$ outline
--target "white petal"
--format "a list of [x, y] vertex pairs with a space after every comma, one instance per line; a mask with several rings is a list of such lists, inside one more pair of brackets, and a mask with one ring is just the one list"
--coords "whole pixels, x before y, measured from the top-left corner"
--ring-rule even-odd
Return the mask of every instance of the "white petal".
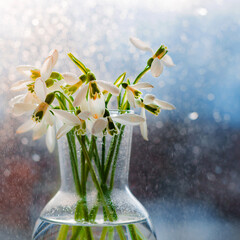
[[78, 113], [78, 117], [83, 120], [85, 120], [89, 118], [90, 118], [91, 114], [90, 112], [86, 111], [82, 111], [79, 115]]
[[113, 84], [109, 82], [101, 80], [98, 80], [96, 81], [99, 86], [105, 90], [106, 90], [112, 94], [113, 95], [118, 96], [120, 92], [119, 88], [117, 87]]
[[12, 111], [12, 112], [15, 116], [19, 116], [29, 111], [33, 111], [37, 106], [33, 104], [23, 103], [17, 103], [15, 104], [14, 105]]
[[153, 103], [156, 98], [155, 97], [153, 94], [147, 94], [144, 96], [143, 103], [147, 105], [148, 105]]
[[81, 86], [79, 91], [77, 95], [76, 96], [75, 101], [74, 99], [73, 106], [75, 107], [80, 105], [84, 98], [85, 100], [86, 98], [86, 96], [88, 88], [88, 83], [87, 85]]
[[28, 65], [20, 65], [16, 67], [17, 71], [18, 71], [22, 73], [27, 76], [30, 76], [31, 74], [30, 70], [31, 72], [31, 70], [35, 70], [39, 69], [34, 66]]
[[175, 109], [175, 106], [165, 101], [159, 100], [160, 99], [155, 99], [154, 102], [161, 108], [167, 110], [171, 110]]
[[60, 138], [71, 130], [73, 127], [72, 125], [64, 124], [58, 131], [56, 136], [58, 140]]
[[34, 92], [32, 93], [28, 91], [26, 95], [25, 94], [24, 103], [36, 104], [40, 104], [41, 102], [41, 101], [36, 95]]
[[79, 79], [76, 74], [68, 72], [64, 73], [62, 75], [64, 79], [67, 84], [72, 85], [78, 82], [79, 80]]
[[151, 83], [143, 82], [139, 82], [141, 83], [137, 83], [133, 85], [131, 85], [131, 86], [139, 90], [140, 89], [148, 89], [153, 88], [153, 85], [149, 84]]
[[52, 69], [54, 67], [58, 59], [58, 51], [55, 49], [54, 49], [50, 51], [49, 56], [53, 57], [52, 58], [52, 65], [53, 63]]
[[31, 118], [30, 120], [29, 120], [24, 123], [19, 127], [18, 128], [16, 132], [17, 133], [19, 134], [22, 133], [26, 132], [32, 129], [33, 129], [36, 124]]
[[84, 122], [86, 123], [86, 127], [91, 134], [93, 123], [94, 125], [94, 121], [92, 119], [88, 119]]
[[160, 75], [163, 71], [163, 65], [159, 59], [157, 58], [155, 58], [152, 63], [151, 68], [151, 72], [154, 77], [156, 77], [160, 76]]
[[134, 108], [136, 107], [135, 102], [135, 98], [132, 92], [131, 91], [126, 89], [127, 98], [131, 107]]
[[53, 56], [48, 56], [45, 60], [40, 70], [41, 76], [41, 77], [44, 81], [48, 79], [50, 76], [52, 72], [53, 66], [54, 66], [53, 63]]
[[26, 94], [20, 94], [22, 95], [18, 95], [14, 97], [11, 99], [10, 98], [9, 105], [11, 107], [15, 107], [13, 106], [17, 103], [23, 102], [26, 96]]
[[167, 54], [161, 59], [165, 66], [166, 65], [168, 67], [170, 67], [175, 66], [175, 65], [171, 57]]
[[19, 81], [15, 83], [11, 86], [10, 90], [15, 91], [21, 91], [27, 89], [27, 85], [33, 82], [32, 80], [22, 80], [20, 81]]
[[[90, 98], [88, 100], [89, 111], [94, 118], [96, 119], [102, 117], [105, 111], [105, 100], [103, 95], [101, 94], [100, 98], [96, 98], [95, 100]], [[80, 106], [81, 108], [81, 105]]]
[[35, 140], [33, 141], [37, 140], [43, 136], [47, 131], [47, 124], [43, 121], [39, 122], [41, 123], [37, 123], [35, 127], [34, 127], [32, 139]]
[[83, 97], [83, 99], [80, 104], [80, 108], [82, 112], [83, 111], [89, 112], [90, 107], [89, 106], [88, 102], [85, 97], [84, 99]]
[[146, 119], [145, 110], [143, 107], [141, 110], [141, 115], [145, 120], [144, 122], [140, 124], [140, 131], [144, 139], [144, 140], [148, 141], [148, 135], [147, 124]]
[[124, 114], [116, 116], [113, 116], [112, 118], [113, 120], [125, 125], [138, 125], [146, 120], [142, 117], [136, 114], [132, 114], [128, 113], [130, 114]]
[[91, 131], [93, 135], [99, 134], [100, 133], [107, 127], [108, 121], [106, 118], [101, 118], [97, 119], [94, 123], [92, 127], [92, 130]]
[[45, 114], [44, 119], [43, 119], [48, 125], [53, 126], [54, 124], [54, 117], [51, 112], [50, 114], [50, 111], [47, 111]]
[[54, 150], [55, 146], [55, 131], [54, 126], [48, 126], [46, 137], [46, 145], [48, 149], [48, 150], [51, 154]]
[[65, 84], [64, 80], [59, 80], [61, 81], [53, 82], [55, 83], [51, 86], [47, 88], [47, 93], [50, 93], [55, 91], [59, 91], [63, 93], [63, 91], [61, 87], [62, 86]]
[[150, 46], [146, 43], [137, 38], [133, 37], [129, 37], [131, 38], [129, 39], [132, 44], [136, 47], [144, 51], [150, 51], [153, 55], [153, 51]]
[[76, 126], [81, 124], [81, 122], [79, 118], [75, 115], [66, 111], [58, 109], [51, 109], [51, 111], [55, 114], [57, 118], [59, 118], [62, 122], [72, 126]]
[[47, 91], [47, 89], [45, 81], [42, 80], [42, 78], [37, 78], [35, 82], [35, 85], [34, 90], [38, 98], [43, 102], [44, 102], [46, 97]]

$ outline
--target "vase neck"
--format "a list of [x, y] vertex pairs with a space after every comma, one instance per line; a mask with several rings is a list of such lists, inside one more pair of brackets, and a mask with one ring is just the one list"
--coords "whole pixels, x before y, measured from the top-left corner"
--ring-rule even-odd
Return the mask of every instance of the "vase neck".
[[81, 188], [91, 191], [96, 187], [92, 177], [93, 173], [89, 165], [90, 160], [94, 172], [100, 185], [108, 187], [108, 189], [118, 188], [123, 189], [128, 185], [128, 180], [129, 164], [131, 151], [132, 131], [132, 127], [128, 126], [121, 126], [119, 134], [112, 136], [107, 135], [102, 138], [97, 138], [93, 136], [76, 136], [73, 131], [69, 133], [64, 137], [59, 140], [58, 144], [61, 178], [61, 186], [60, 190], [66, 192], [82, 191]]

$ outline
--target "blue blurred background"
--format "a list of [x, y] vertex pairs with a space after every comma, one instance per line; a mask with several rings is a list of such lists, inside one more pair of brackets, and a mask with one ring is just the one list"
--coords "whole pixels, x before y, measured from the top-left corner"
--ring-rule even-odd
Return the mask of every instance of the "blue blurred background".
[[31, 134], [15, 135], [16, 128], [23, 122], [24, 118], [15, 118], [10, 113], [8, 102], [15, 94], [10, 91], [10, 85], [23, 78], [15, 69], [16, 65], [27, 64], [39, 66], [52, 48], [57, 48], [61, 54], [55, 69], [62, 72], [71, 71], [79, 74], [78, 69], [71, 63], [66, 54], [70, 51], [80, 58], [96, 75], [98, 79], [113, 81], [126, 70], [131, 80], [144, 68], [150, 55], [133, 47], [128, 40], [131, 35], [148, 42], [155, 51], [162, 43], [168, 46], [170, 55], [176, 64], [174, 68], [165, 68], [163, 73], [157, 80], [149, 73], [142, 79], [154, 84], [155, 88], [152, 92], [161, 99], [173, 103], [177, 109], [171, 112], [163, 111], [157, 118], [148, 114], [149, 142], [142, 141], [138, 127], [134, 129], [129, 184], [133, 193], [147, 208], [153, 221], [159, 240], [219, 240], [223, 239], [234, 240], [240, 239], [240, 144], [240, 76], [239, 72], [240, 52], [239, 44], [240, 34], [240, 2], [236, 0], [195, 0], [178, 0], [158, 1], [154, 0], [88, 1], [61, 0], [57, 1], [16, 0], [0, 1], [0, 97], [1, 101], [0, 114], [0, 149], [1, 153], [0, 170], [0, 239], [30, 239], [34, 224], [46, 202], [53, 196], [59, 185], [59, 174], [56, 151], [52, 154], [48, 153], [43, 140], [32, 142]]

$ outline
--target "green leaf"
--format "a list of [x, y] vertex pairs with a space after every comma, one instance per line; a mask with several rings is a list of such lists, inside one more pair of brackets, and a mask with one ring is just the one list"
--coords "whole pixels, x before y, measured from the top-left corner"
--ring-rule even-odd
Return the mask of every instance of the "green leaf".
[[121, 85], [125, 78], [126, 74], [126, 72], [125, 72], [119, 76], [114, 83], [115, 86], [119, 87]]
[[83, 73], [87, 74], [88, 71], [84, 64], [79, 60], [71, 53], [68, 53], [68, 55], [73, 62], [78, 66]]

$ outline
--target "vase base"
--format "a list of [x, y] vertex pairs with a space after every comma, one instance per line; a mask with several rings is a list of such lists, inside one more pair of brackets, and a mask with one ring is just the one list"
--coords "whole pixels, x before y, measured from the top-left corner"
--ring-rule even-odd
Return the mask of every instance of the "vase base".
[[107, 239], [118, 240], [133, 240], [137, 239], [152, 240], [157, 240], [151, 224], [149, 220], [147, 219], [137, 222], [118, 225], [104, 225], [100, 226], [96, 225], [95, 226], [91, 225], [70, 225], [55, 223], [39, 219], [36, 223], [32, 239], [35, 240], [47, 240], [45, 239], [52, 240], [78, 240], [82, 239], [91, 240], [97, 240], [101, 239], [102, 240]]

